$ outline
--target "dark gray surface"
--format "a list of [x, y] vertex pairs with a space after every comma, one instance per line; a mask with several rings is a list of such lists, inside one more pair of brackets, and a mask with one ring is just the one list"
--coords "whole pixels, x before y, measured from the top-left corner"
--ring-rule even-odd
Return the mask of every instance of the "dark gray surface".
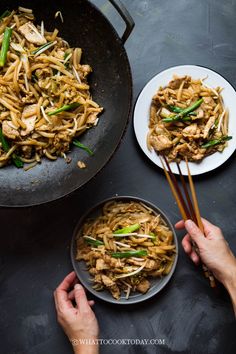
[[[116, 194], [141, 196], [162, 208], [173, 222], [179, 218], [179, 214], [162, 172], [146, 159], [137, 145], [131, 124], [117, 153], [107, 167], [93, 180], [89, 184], [65, 199], [44, 206], [18, 210], [1, 209], [0, 214], [1, 219], [0, 332], [0, 354], [70, 354], [72, 351], [62, 331], [56, 323], [52, 294], [53, 289], [72, 268], [69, 256], [69, 246], [74, 226], [82, 213], [98, 201]], [[223, 291], [216, 293], [210, 289], [200, 270], [191, 264], [180, 247], [180, 253], [177, 268], [172, 280], [160, 294], [141, 306], [120, 308], [97, 301], [94, 308], [101, 326], [101, 338], [165, 338], [166, 345], [157, 347], [149, 346], [138, 347], [112, 346], [102, 346], [101, 354], [118, 354], [122, 350], [124, 354], [183, 353], [217, 354], [234, 353], [236, 348], [235, 323], [232, 308], [227, 294]], [[156, 73], [170, 66], [181, 64], [198, 64], [210, 67], [224, 76], [236, 87], [236, 55], [235, 38], [236, 24], [235, 20], [236, 2], [229, 0], [222, 1], [168, 0], [123, 0], [136, 22], [136, 27], [126, 46], [133, 71], [135, 97], [147, 81]], [[221, 226], [227, 239], [236, 254], [235, 184], [236, 178], [235, 155], [219, 169], [211, 173], [195, 179], [202, 214], [213, 222]], [[97, 0], [103, 11], [111, 17], [114, 24], [122, 34], [122, 24], [105, 0]], [[183, 234], [179, 234], [180, 241]]]

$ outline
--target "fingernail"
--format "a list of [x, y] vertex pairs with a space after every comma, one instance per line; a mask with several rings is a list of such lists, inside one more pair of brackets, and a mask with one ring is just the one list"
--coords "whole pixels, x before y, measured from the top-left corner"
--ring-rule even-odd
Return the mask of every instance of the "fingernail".
[[189, 220], [185, 221], [185, 226], [189, 228], [193, 228], [195, 225], [193, 221], [192, 220]]
[[79, 284], [77, 284], [73, 287], [77, 290], [81, 290], [82, 288], [83, 287]]

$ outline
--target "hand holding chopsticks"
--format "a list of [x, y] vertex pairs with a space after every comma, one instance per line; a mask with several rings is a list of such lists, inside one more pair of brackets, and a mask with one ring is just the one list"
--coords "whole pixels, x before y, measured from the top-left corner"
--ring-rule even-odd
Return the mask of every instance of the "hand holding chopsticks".
[[[163, 156], [159, 155], [166, 177], [179, 209], [181, 214], [184, 221], [190, 220], [194, 221], [201, 231], [204, 236], [204, 229], [200, 214], [195, 188], [193, 182], [188, 163], [187, 158], [185, 158], [186, 163], [187, 167], [189, 184], [192, 197], [191, 199], [187, 186], [187, 185], [182, 174], [179, 164], [177, 162], [177, 165], [184, 194], [182, 192], [178, 184], [178, 182], [175, 176], [171, 170], [170, 166], [167, 159], [163, 154]], [[205, 276], [209, 279], [211, 287], [216, 287], [214, 276], [208, 269], [205, 264], [202, 264], [203, 269]], [[193, 246], [196, 253], [198, 253], [198, 249], [194, 240], [192, 240]]]

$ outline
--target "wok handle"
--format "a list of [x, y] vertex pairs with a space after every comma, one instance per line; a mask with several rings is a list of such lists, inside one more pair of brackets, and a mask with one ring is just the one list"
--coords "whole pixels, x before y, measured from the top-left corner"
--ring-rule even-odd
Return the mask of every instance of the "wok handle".
[[132, 17], [131, 16], [126, 8], [122, 3], [120, 0], [109, 0], [112, 5], [113, 5], [124, 21], [126, 25], [126, 27], [124, 32], [121, 38], [122, 43], [124, 44], [130, 35], [133, 29], [135, 24]]

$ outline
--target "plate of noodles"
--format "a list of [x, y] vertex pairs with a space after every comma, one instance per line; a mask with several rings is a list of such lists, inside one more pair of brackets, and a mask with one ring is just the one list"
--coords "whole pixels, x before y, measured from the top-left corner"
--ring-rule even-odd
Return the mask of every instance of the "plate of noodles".
[[158, 74], [148, 82], [138, 97], [134, 112], [134, 128], [137, 140], [144, 153], [157, 165], [162, 168], [158, 154], [165, 155], [171, 165], [172, 171], [177, 174], [179, 173], [175, 162], [179, 162], [183, 174], [188, 175], [184, 159], [188, 159], [192, 175], [202, 174], [211, 171], [223, 164], [234, 153], [236, 146], [236, 140], [234, 134], [236, 130], [236, 107], [234, 103], [236, 99], [236, 92], [229, 82], [217, 73], [205, 67], [190, 65], [185, 65], [170, 68]]
[[164, 213], [154, 205], [140, 198], [126, 196], [110, 198], [100, 203], [87, 212], [79, 221], [75, 229], [71, 246], [71, 257], [73, 266], [80, 281], [89, 291], [99, 298], [111, 303], [124, 304], [138, 303], [154, 296], [168, 283], [174, 273], [178, 256], [178, 245], [174, 228]]

